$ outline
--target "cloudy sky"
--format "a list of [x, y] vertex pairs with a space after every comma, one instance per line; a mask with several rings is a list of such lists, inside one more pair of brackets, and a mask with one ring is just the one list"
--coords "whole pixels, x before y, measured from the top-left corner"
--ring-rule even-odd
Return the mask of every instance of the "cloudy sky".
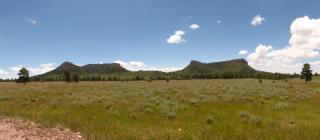
[[33, 75], [40, 74], [53, 69], [65, 61], [70, 61], [80, 65], [91, 63], [119, 63], [126, 68], [132, 70], [151, 70], [172, 71], [180, 69], [187, 65], [191, 59], [206, 62], [210, 62], [240, 58], [245, 58], [251, 66], [259, 70], [288, 73], [299, 72], [303, 63], [310, 62], [314, 70], [320, 72], [320, 23], [319, 0], [191, 0], [0, 0], [0, 78], [13, 78], [21, 67], [27, 67]]

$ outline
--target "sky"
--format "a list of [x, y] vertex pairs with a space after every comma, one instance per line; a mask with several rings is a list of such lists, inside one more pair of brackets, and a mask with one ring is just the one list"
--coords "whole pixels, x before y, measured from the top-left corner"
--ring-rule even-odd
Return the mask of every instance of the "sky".
[[124, 67], [130, 70], [159, 70], [167, 72], [182, 69], [192, 60], [196, 60], [207, 63], [211, 62], [241, 58], [246, 59], [253, 68], [265, 71], [274, 72], [291, 73], [295, 72], [300, 73], [302, 65], [308, 62], [315, 72], [320, 72], [320, 21], [319, 0], [178, 0], [0, 0], [0, 78], [14, 78], [21, 67], [26, 67], [32, 75], [44, 73], [55, 68], [65, 61], [70, 61], [78, 65], [97, 63], [119, 63]]

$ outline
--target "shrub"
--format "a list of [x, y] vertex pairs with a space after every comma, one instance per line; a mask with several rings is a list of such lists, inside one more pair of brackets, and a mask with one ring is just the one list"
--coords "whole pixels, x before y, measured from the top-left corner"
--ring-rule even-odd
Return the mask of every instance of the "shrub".
[[244, 103], [253, 102], [255, 100], [250, 97], [243, 97], [239, 100]]
[[129, 115], [130, 117], [131, 118], [134, 120], [137, 120], [138, 117], [136, 113], [132, 113]]
[[289, 107], [288, 103], [280, 102], [279, 102], [275, 104], [274, 109], [279, 110], [284, 110], [288, 108], [289, 108]]
[[105, 105], [106, 103], [106, 108], [107, 110], [112, 108], [113, 105], [112, 102], [106, 102]]
[[32, 102], [38, 102], [38, 99], [37, 98], [33, 98], [29, 100]]
[[263, 121], [262, 117], [253, 115], [251, 115], [249, 119], [249, 123], [255, 125], [260, 125], [262, 122]]
[[144, 109], [144, 112], [147, 113], [153, 113], [155, 111], [150, 107], [148, 107]]
[[241, 121], [246, 122], [244, 123], [249, 123], [255, 125], [259, 125], [261, 124], [263, 120], [262, 117], [255, 115], [252, 114], [248, 112], [240, 112], [240, 117]]
[[52, 108], [58, 108], [61, 103], [59, 98], [55, 98], [51, 100], [50, 103]]
[[5, 96], [0, 96], [0, 101], [6, 101], [11, 99], [11, 97]]
[[190, 105], [195, 106], [197, 106], [198, 101], [195, 99], [190, 99], [189, 101]]
[[262, 84], [263, 83], [262, 79], [259, 79], [259, 83]]
[[167, 113], [167, 117], [169, 120], [173, 120], [176, 119], [176, 113], [172, 111]]
[[74, 82], [78, 83], [79, 81], [79, 76], [77, 74], [73, 74], [72, 79]]
[[211, 115], [207, 115], [206, 119], [206, 123], [209, 124], [213, 124], [214, 122], [213, 116]]
[[246, 122], [248, 121], [250, 117], [250, 113], [248, 112], [240, 112], [240, 117], [241, 121]]

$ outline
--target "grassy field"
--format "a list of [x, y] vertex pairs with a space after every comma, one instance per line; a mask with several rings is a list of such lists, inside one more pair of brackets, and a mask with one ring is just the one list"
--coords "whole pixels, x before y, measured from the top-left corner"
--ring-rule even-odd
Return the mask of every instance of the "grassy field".
[[26, 85], [11, 83], [0, 83], [0, 116], [18, 117], [37, 122], [47, 127], [56, 127], [69, 128], [77, 132], [81, 132], [88, 140], [125, 139], [178, 139], [185, 140], [192, 139], [197, 140], [214, 139], [276, 139], [280, 140], [320, 139], [320, 79], [314, 80], [310, 85], [299, 79], [275, 81], [269, 80], [263, 80], [261, 84], [257, 79], [244, 79], [240, 80], [211, 80], [165, 81], [158, 81], [148, 82], [144, 81], [134, 82], [81, 82], [77, 84], [73, 83], [68, 84], [64, 82], [42, 83], [30, 83]]

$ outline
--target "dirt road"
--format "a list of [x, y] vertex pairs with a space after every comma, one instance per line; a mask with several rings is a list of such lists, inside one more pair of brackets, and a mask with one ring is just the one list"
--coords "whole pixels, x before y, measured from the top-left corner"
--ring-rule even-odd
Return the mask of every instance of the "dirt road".
[[32, 122], [26, 121], [20, 119], [16, 119], [0, 118], [0, 140], [83, 140], [83, 139], [80, 133], [74, 133], [67, 129], [62, 130], [57, 128], [52, 128], [50, 129], [46, 128], [42, 128], [38, 125]]

